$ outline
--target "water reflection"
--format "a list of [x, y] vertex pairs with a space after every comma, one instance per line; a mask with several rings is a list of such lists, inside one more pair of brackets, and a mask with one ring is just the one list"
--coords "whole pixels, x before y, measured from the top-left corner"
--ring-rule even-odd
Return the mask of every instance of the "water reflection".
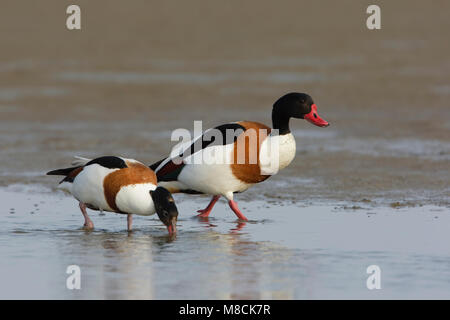
[[201, 298], [230, 299], [292, 298], [294, 293], [294, 284], [290, 279], [290, 267], [295, 256], [293, 251], [273, 243], [252, 241], [245, 231], [249, 224], [245, 222], [237, 221], [222, 231], [223, 223], [213, 223], [214, 219], [182, 220], [183, 225], [189, 222], [188, 232], [182, 227], [177, 237], [170, 237], [164, 232], [150, 235], [148, 231], [138, 229], [133, 232], [111, 232], [104, 230], [63, 232], [58, 234], [55, 239], [62, 244], [57, 247], [57, 256], [61, 265], [78, 264], [81, 268], [83, 275], [82, 290], [78, 292], [63, 291], [66, 298], [135, 299], [197, 299]]
[[235, 234], [242, 230], [246, 224], [246, 222], [240, 221], [236, 224], [236, 227], [230, 229], [230, 234]]
[[66, 240], [65, 245], [58, 248], [62, 260], [66, 261], [67, 257], [71, 257], [72, 264], [77, 264], [81, 267], [83, 278], [83, 290], [79, 292], [73, 292], [74, 297], [85, 298], [116, 299], [150, 299], [154, 298], [152, 262], [152, 252], [153, 242], [149, 236], [142, 233], [129, 233], [97, 231], [83, 232]]
[[[268, 242], [262, 242], [252, 241], [246, 229], [251, 223], [236, 220], [231, 226], [223, 227], [223, 222], [214, 223], [214, 218], [191, 219], [195, 221], [203, 228], [207, 228], [208, 232], [201, 232], [189, 235], [189, 240], [184, 237], [179, 241], [194, 242], [201, 248], [201, 253], [194, 254], [193, 259], [200, 259], [204, 270], [198, 273], [196, 283], [190, 283], [191, 286], [199, 286], [198, 290], [208, 292], [208, 297], [214, 298], [239, 299], [284, 298], [288, 299], [293, 297], [294, 292], [293, 283], [289, 277], [287, 271], [293, 264], [295, 253], [290, 249]], [[199, 284], [203, 284], [207, 288], [200, 288]], [[187, 298], [196, 298], [191, 296]]]
[[[192, 218], [195, 219], [199, 221], [205, 228], [213, 228], [218, 227], [218, 225], [211, 222], [209, 217], [200, 217], [196, 216]], [[242, 230], [246, 224], [246, 222], [245, 221], [237, 220], [236, 222], [236, 226], [231, 228], [229, 232], [230, 233], [237, 233], [237, 232]]]
[[[426, 296], [427, 292], [439, 297], [448, 297], [448, 248], [444, 246], [450, 221], [448, 210], [432, 207], [397, 209], [376, 207], [376, 213], [370, 219], [356, 210], [335, 211], [335, 206], [310, 207], [306, 209], [284, 203], [283, 210], [276, 210], [276, 205], [266, 208], [254, 201], [250, 209], [258, 220], [245, 222], [234, 220], [224, 208], [218, 207], [214, 216], [204, 219], [180, 217], [177, 237], [170, 237], [157, 218], [136, 219], [136, 228], [131, 232], [126, 231], [124, 217], [118, 215], [92, 216], [100, 227], [90, 232], [81, 228], [79, 211], [73, 209], [73, 199], [59, 197], [6, 192], [3, 198], [7, 207], [16, 209], [14, 215], [6, 214], [0, 227], [0, 298], [51, 299], [199, 299], [360, 298], [374, 297], [365, 287], [366, 267], [375, 261], [391, 272], [385, 273], [383, 297]], [[67, 277], [66, 267], [73, 264], [79, 265], [82, 273], [81, 290], [68, 290], [65, 285]], [[385, 235], [395, 235], [395, 241], [380, 243], [376, 231], [381, 228], [389, 231]], [[195, 212], [196, 204], [188, 198], [180, 202], [184, 213]], [[430, 245], [424, 245], [420, 238], [410, 236], [426, 232]], [[28, 213], [38, 203], [40, 211], [32, 215]], [[410, 290], [413, 285], [425, 291]]]

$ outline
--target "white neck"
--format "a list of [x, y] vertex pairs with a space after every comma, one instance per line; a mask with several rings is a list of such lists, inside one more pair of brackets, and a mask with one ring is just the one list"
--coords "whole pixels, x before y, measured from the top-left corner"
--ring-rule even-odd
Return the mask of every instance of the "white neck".
[[260, 165], [262, 174], [266, 174], [271, 175], [276, 174], [279, 170], [283, 169], [289, 165], [295, 157], [296, 151], [296, 143], [292, 133], [281, 135], [271, 135], [265, 139], [261, 146], [260, 153]]

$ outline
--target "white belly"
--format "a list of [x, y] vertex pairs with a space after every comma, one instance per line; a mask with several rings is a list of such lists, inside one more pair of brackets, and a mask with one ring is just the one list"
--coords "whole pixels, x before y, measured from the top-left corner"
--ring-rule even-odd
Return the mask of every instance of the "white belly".
[[[252, 185], [241, 181], [234, 176], [231, 169], [232, 157], [234, 144], [209, 147], [196, 153], [192, 156], [186, 159], [186, 162], [193, 161], [193, 164], [186, 164], [182, 171], [178, 177], [179, 182], [191, 189], [214, 195], [222, 195], [228, 198], [234, 192], [241, 192], [246, 190]], [[196, 164], [201, 160], [202, 164]], [[194, 157], [198, 157], [196, 160]]]
[[130, 185], [122, 187], [116, 196], [116, 204], [120, 211], [126, 213], [131, 213], [139, 215], [151, 215], [155, 213], [155, 209], [153, 201], [150, 195], [150, 191], [156, 189], [156, 185], [149, 183], [144, 184]]

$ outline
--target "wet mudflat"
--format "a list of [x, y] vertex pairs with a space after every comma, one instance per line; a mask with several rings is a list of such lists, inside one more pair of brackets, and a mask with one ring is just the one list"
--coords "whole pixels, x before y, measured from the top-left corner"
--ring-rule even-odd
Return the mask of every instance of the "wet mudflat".
[[[194, 214], [199, 202], [207, 202], [207, 197], [177, 197], [181, 214], [176, 238], [170, 238], [157, 217], [135, 217], [135, 231], [127, 233], [125, 217], [117, 214], [92, 212], [91, 216], [96, 226], [93, 231], [82, 230], [81, 225], [83, 220], [75, 200], [62, 194], [38, 193], [29, 189], [19, 193], [17, 185], [14, 190], [3, 189], [0, 194], [2, 203], [11, 209], [3, 213], [0, 231], [0, 266], [1, 298], [78, 299], [300, 299], [345, 298], [380, 299], [399, 298], [450, 298], [449, 247], [450, 212], [442, 207], [432, 206], [393, 208], [360, 203], [356, 206], [340, 202], [314, 205], [279, 202], [271, 205], [261, 201], [240, 203], [251, 221], [244, 223], [237, 221], [224, 203], [220, 202], [209, 219], [197, 219]], [[382, 290], [368, 290], [366, 268], [371, 265], [379, 265], [382, 273]], [[81, 290], [67, 290], [66, 285], [68, 265], [78, 265], [81, 269]]]

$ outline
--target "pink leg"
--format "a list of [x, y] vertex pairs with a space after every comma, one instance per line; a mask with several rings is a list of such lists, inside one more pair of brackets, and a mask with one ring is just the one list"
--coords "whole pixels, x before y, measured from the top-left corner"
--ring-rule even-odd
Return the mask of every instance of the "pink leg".
[[94, 227], [94, 225], [92, 221], [89, 217], [86, 210], [86, 205], [84, 203], [80, 202], [79, 201], [79, 206], [85, 219], [84, 227], [88, 229], [93, 229]]
[[220, 196], [221, 195], [216, 195], [215, 194], [206, 208], [202, 210], [200, 210], [196, 211], [200, 213], [198, 216], [199, 217], [208, 217], [216, 202], [219, 200]]
[[132, 231], [132, 214], [128, 214], [127, 217], [127, 229], [128, 231]]
[[248, 221], [248, 220], [241, 212], [238, 207], [236, 202], [232, 200], [231, 200], [228, 202], [230, 207], [239, 219], [246, 221]]

